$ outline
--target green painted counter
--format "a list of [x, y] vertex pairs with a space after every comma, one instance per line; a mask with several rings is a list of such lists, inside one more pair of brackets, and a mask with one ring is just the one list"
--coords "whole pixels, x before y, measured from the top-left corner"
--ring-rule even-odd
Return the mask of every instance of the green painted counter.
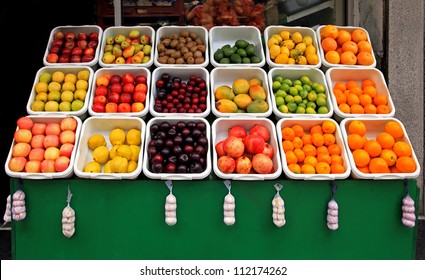
[[[213, 179], [198, 181], [174, 181], [173, 192], [177, 199], [177, 224], [171, 228], [164, 223], [164, 202], [169, 192], [164, 181], [143, 179], [119, 181], [99, 180], [86, 180], [73, 178], [54, 180], [22, 180], [22, 188], [26, 194], [27, 217], [24, 221], [12, 222], [12, 253], [14, 259], [138, 259], [144, 260], [179, 259], [219, 260], [224, 259], [290, 259], [294, 260], [313, 259], [414, 259], [417, 228], [407, 228], [401, 224], [401, 205], [405, 190], [403, 180], [384, 181], [350, 180], [336, 181], [338, 187], [334, 196], [339, 205], [339, 230], [329, 231], [326, 224], [327, 203], [331, 196], [329, 181], [300, 181], [290, 180], [262, 181], [232, 181], [232, 192], [236, 200], [236, 224], [230, 228], [223, 223], [223, 200], [227, 192], [222, 180]], [[73, 194], [71, 205], [76, 210], [76, 233], [69, 239], [63, 236], [61, 228], [61, 213], [66, 204], [68, 184]], [[279, 229], [273, 224], [271, 202], [275, 194], [273, 185], [277, 182], [284, 184], [281, 194], [285, 201], [287, 224]], [[416, 180], [408, 180], [409, 192], [418, 206], [419, 192]], [[20, 180], [11, 178], [11, 191], [17, 191]]]

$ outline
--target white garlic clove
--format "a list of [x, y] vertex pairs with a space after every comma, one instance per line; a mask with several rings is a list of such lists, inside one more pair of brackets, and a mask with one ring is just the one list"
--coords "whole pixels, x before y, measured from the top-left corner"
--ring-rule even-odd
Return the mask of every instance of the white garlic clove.
[[23, 201], [25, 198], [25, 193], [21, 190], [16, 191], [13, 195], [13, 201], [18, 200], [19, 200]]
[[402, 218], [407, 220], [414, 221], [416, 220], [416, 217], [414, 213], [408, 213], [405, 212], [402, 214]]
[[229, 226], [234, 224], [235, 222], [235, 218], [233, 217], [224, 217], [224, 218], [223, 220], [225, 224]]
[[338, 216], [338, 210], [336, 210], [328, 209], [327, 212], [328, 214], [334, 216]]
[[74, 228], [70, 230], [64, 230], [62, 231], [64, 235], [65, 236], [69, 238], [72, 237], [75, 232], [75, 228]]
[[172, 204], [166, 203], [165, 206], [165, 210], [168, 211], [175, 211], [177, 207], [177, 204]]
[[414, 213], [415, 211], [415, 207], [413, 206], [402, 206], [402, 211], [408, 213]]
[[273, 199], [272, 204], [272, 205], [277, 207], [282, 206], [284, 206], [284, 202], [282, 198], [281, 197], [277, 197]]
[[414, 206], [414, 200], [409, 196], [411, 195], [406, 195], [403, 199], [403, 205], [410, 206]]
[[18, 221], [25, 219], [26, 215], [26, 212], [21, 212], [23, 213], [13, 214], [12, 216], [13, 220]]
[[70, 206], [66, 206], [63, 210], [62, 212], [62, 216], [66, 218], [70, 218], [75, 216], [75, 211]]
[[62, 229], [67, 230], [71, 230], [75, 228], [75, 224], [73, 223], [67, 224], [69, 223], [63, 223], [62, 225]]
[[284, 214], [285, 212], [285, 208], [284, 207], [281, 207], [277, 208], [277, 213], [280, 214]]
[[15, 214], [25, 213], [26, 211], [26, 207], [24, 206], [15, 206], [17, 207], [12, 207], [12, 213]]
[[235, 203], [235, 199], [233, 195], [231, 194], [227, 194], [225, 197], [224, 201], [226, 202], [224, 203], [233, 204]]
[[75, 221], [75, 216], [68, 218], [63, 217], [62, 219], [62, 223], [69, 223], [67, 224], [71, 223], [74, 223]]
[[16, 207], [23, 206], [25, 205], [25, 201], [17, 200], [12, 202], [12, 207]]
[[334, 216], [328, 215], [327, 217], [327, 221], [328, 223], [332, 223], [333, 224], [338, 223], [338, 216]]
[[413, 221], [402, 218], [402, 223], [406, 226], [411, 228], [415, 226], [415, 222]]
[[286, 224], [286, 220], [284, 219], [282, 220], [273, 220], [273, 222], [277, 227], [281, 227], [285, 225]]
[[234, 211], [224, 211], [224, 217], [235, 217], [235, 215]]
[[223, 205], [223, 209], [226, 211], [231, 211], [235, 210], [235, 204], [231, 203], [224, 203]]
[[165, 220], [166, 224], [170, 226], [175, 225], [177, 221], [178, 220], [174, 217], [166, 217]]
[[166, 198], [166, 203], [171, 204], [176, 204], [176, 197], [172, 194], [170, 193]]
[[3, 218], [4, 222], [11, 222], [11, 215], [6, 213], [5, 213]]
[[338, 223], [333, 224], [329, 223], [327, 223], [327, 227], [331, 230], [337, 230], [338, 228]]
[[11, 195], [9, 194], [7, 198], [7, 203], [10, 204], [11, 200]]
[[338, 206], [337, 202], [333, 199], [331, 199], [328, 203], [328, 208], [334, 210], [338, 210]]
[[171, 218], [175, 218], [176, 216], [176, 212], [174, 211], [166, 211], [165, 214], [165, 216]]

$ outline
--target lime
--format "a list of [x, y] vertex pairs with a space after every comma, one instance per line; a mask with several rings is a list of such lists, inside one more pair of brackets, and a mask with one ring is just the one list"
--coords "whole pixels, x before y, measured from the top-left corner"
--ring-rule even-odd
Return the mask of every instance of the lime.
[[280, 89], [276, 91], [275, 96], [276, 97], [281, 97], [285, 98], [287, 95], [288, 94], [284, 91]]
[[281, 85], [282, 84], [278, 81], [274, 81], [272, 84], [272, 89], [274, 92], [278, 90], [279, 90], [279, 89]]
[[283, 97], [279, 96], [280, 97], [276, 97], [276, 104], [278, 107], [283, 104], [285, 103], [285, 101]]
[[302, 102], [298, 104], [298, 107], [301, 107], [305, 109], [306, 108], [307, 108], [306, 104], [303, 102]]
[[306, 106], [311, 108], [314, 109], [315, 109], [317, 105], [316, 104], [315, 102], [309, 101], [306, 103]]
[[280, 112], [284, 113], [288, 113], [289, 110], [288, 109], [287, 105], [283, 104], [279, 106], [278, 109]]
[[296, 95], [295, 97], [294, 95], [294, 102], [298, 104], [300, 104], [302, 101], [302, 97], [300, 95]]
[[280, 88], [280, 89], [286, 91], [284, 92], [288, 92], [290, 87], [290, 85], [284, 82], [282, 82], [282, 84]]
[[294, 85], [293, 84], [291, 80], [289, 79], [284, 79], [284, 81], [282, 81], [290, 86]]
[[318, 93], [317, 96], [317, 98], [321, 97], [325, 99], [326, 101], [327, 97], [325, 93]]
[[309, 101], [315, 101], [317, 99], [317, 95], [315, 91], [312, 91], [308, 93], [307, 97]]
[[322, 98], [324, 97], [319, 97], [316, 99], [316, 103], [319, 107], [326, 106], [326, 99]]
[[298, 91], [297, 88], [293, 87], [290, 87], [289, 92], [289, 94], [293, 96], [298, 95]]
[[296, 85], [302, 85], [301, 81], [297, 79], [293, 81], [293, 85], [295, 86]]
[[282, 84], [284, 79], [283, 78], [281, 75], [278, 75], [273, 77], [273, 81], [277, 81], [281, 84]]
[[305, 112], [305, 108], [301, 107], [303, 106], [298, 106], [296, 110], [296, 113], [299, 114], [304, 114]]
[[300, 77], [300, 81], [301, 81], [303, 85], [310, 85], [311, 81], [309, 77], [305, 75], [304, 75]]
[[308, 94], [308, 91], [307, 91], [303, 89], [299, 91], [299, 95], [304, 99], [306, 99]]
[[308, 92], [309, 92], [313, 89], [312, 88], [310, 85], [306, 84], [304, 84], [303, 87], [303, 89], [307, 91]]
[[323, 93], [325, 92], [325, 88], [324, 85], [320, 84], [318, 84], [315, 89], [316, 92], [319, 93]]
[[287, 103], [287, 105], [289, 112], [293, 113], [296, 112], [298, 106], [297, 105], [295, 102], [289, 102], [291, 103]]
[[294, 85], [295, 88], [299, 91], [303, 90], [303, 87], [300, 85]]
[[316, 82], [313, 82], [311, 85], [314, 90], [316, 89], [317, 85], [320, 85]]
[[310, 114], [316, 114], [316, 113], [315, 109], [311, 108], [312, 107], [308, 107], [305, 109], [305, 113]]
[[287, 103], [291, 103], [294, 102], [294, 97], [291, 95], [287, 95], [285, 98], [285, 102]]
[[318, 108], [317, 112], [320, 114], [327, 114], [329, 111], [327, 107], [326, 106], [322, 106]]

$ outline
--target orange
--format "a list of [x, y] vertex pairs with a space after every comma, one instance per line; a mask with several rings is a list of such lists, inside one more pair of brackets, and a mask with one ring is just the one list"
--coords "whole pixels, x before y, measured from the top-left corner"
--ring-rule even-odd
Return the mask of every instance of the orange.
[[332, 164], [337, 163], [341, 164], [341, 165], [343, 164], [343, 160], [341, 156], [339, 155], [331, 155], [331, 162]]
[[352, 41], [359, 43], [361, 41], [367, 41], [368, 37], [367, 38], [367, 34], [364, 30], [360, 29], [356, 29], [352, 31], [351, 36]]
[[341, 47], [339, 47], [339, 49], [338, 47], [336, 51], [339, 55], [340, 57], [343, 52]]
[[296, 124], [291, 127], [294, 130], [296, 138], [297, 137], [302, 137], [305, 133], [303, 127], [300, 125]]
[[326, 61], [332, 64], [339, 64], [340, 62], [340, 54], [336, 51], [332, 51], [332, 50], [325, 53], [325, 57]]
[[349, 134], [347, 138], [347, 142], [350, 149], [350, 150], [354, 150], [363, 148], [364, 144], [364, 141], [362, 137], [358, 134]]
[[295, 148], [294, 147], [291, 141], [289, 140], [286, 140], [282, 141], [282, 147], [285, 152], [290, 151], [291, 151]]
[[358, 170], [363, 173], [370, 173], [369, 167], [367, 166], [363, 166], [365, 167], [357, 167]]
[[315, 125], [310, 128], [310, 133], [311, 135], [315, 133], [323, 134], [323, 130], [321, 125]]
[[338, 105], [346, 103], [347, 99], [347, 97], [340, 91], [334, 91], [334, 95], [337, 103]]
[[356, 65], [357, 63], [357, 58], [355, 54], [351, 51], [346, 51], [342, 53], [340, 59], [341, 63], [347, 65]]
[[331, 156], [329, 154], [321, 153], [322, 154], [318, 154], [317, 157], [318, 162], [325, 162], [329, 164], [331, 164], [332, 160], [331, 161]]
[[394, 137], [390, 134], [386, 132], [380, 132], [376, 137], [376, 141], [380, 144], [382, 148], [386, 149], [390, 149], [394, 146], [395, 142], [395, 141]]
[[367, 41], [366, 40], [362, 40], [357, 43], [359, 51], [360, 52], [372, 52], [372, 48], [371, 44]]
[[352, 154], [355, 164], [358, 167], [363, 167], [368, 165], [370, 161], [370, 157], [368, 153], [363, 149], [358, 149], [354, 151], [353, 150]]
[[362, 84], [363, 90], [363, 93], [368, 95], [372, 98], [374, 98], [376, 96], [377, 92], [375, 86], [370, 85], [366, 86], [364, 86], [364, 88]]
[[372, 65], [374, 61], [373, 56], [371, 52], [362, 51], [358, 53], [356, 57], [357, 63], [357, 64], [362, 65], [368, 66], [366, 65]]
[[299, 174], [301, 173], [301, 167], [297, 164], [289, 164], [288, 167], [289, 170], [294, 173]]
[[301, 173], [304, 174], [315, 174], [315, 172], [316, 172], [314, 167], [309, 164], [303, 164], [301, 167]]
[[287, 151], [286, 153], [285, 151], [285, 156], [287, 163], [288, 164], [297, 163], [297, 161], [298, 161], [296, 156], [294, 152], [295, 151]]
[[398, 169], [397, 169], [395, 165], [391, 166], [390, 169], [391, 173], [400, 173]]
[[378, 105], [377, 108], [377, 113], [380, 114], [389, 114], [390, 112], [390, 110], [388, 106], [386, 105], [380, 104], [382, 105]]
[[301, 138], [303, 142], [304, 145], [311, 144], [312, 144], [311, 137], [311, 135], [309, 134], [304, 134]]
[[282, 129], [281, 134], [282, 132], [282, 137], [284, 140], [288, 140], [292, 141], [295, 137], [295, 133], [293, 129], [289, 127], [286, 127]]
[[351, 113], [354, 114], [364, 114], [364, 109], [362, 105], [358, 104], [353, 104], [351, 107]]
[[363, 80], [361, 84], [361, 88], [364, 90], [366, 86], [371, 86], [375, 87], [375, 83], [373, 81], [369, 79], [364, 79], [366, 80]]
[[324, 52], [326, 53], [330, 51], [334, 51], [336, 50], [338, 46], [336, 41], [335, 40], [335, 39], [329, 37], [327, 38], [326, 38], [321, 41], [321, 45], [323, 49]]
[[359, 87], [355, 87], [351, 89], [350, 90], [350, 94], [354, 94], [358, 96], [362, 95], [363, 94], [363, 90]]
[[306, 157], [307, 156], [316, 156], [316, 147], [311, 144], [308, 144], [304, 145], [302, 149]]
[[350, 41], [351, 41], [351, 33], [349, 31], [345, 30], [339, 30], [338, 33], [338, 37], [336, 38], [338, 45], [342, 46], [345, 42]]
[[292, 141], [292, 143], [295, 149], [299, 148], [298, 149], [303, 147], [303, 143], [301, 138], [299, 137], [295, 137]]
[[363, 149], [368, 153], [370, 157], [377, 157], [381, 154], [382, 148], [378, 141], [374, 140], [367, 140], [364, 144], [364, 145]]
[[350, 90], [354, 88], [359, 87], [359, 83], [358, 85], [357, 81], [353, 80], [348, 80], [346, 83], [346, 89]]
[[352, 105], [356, 104], [360, 104], [360, 100], [358, 96], [356, 94], [350, 93], [349, 95], [348, 93], [347, 101], [348, 105], [352, 106]]
[[372, 104], [372, 99], [370, 95], [366, 94], [363, 94], [359, 96], [360, 103], [363, 107], [367, 105]]
[[342, 105], [341, 103], [338, 107], [338, 108], [342, 113], [349, 114], [351, 113], [351, 108], [348, 104], [344, 103]]
[[317, 174], [330, 174], [330, 165], [328, 163], [324, 162], [319, 162], [315, 167]]
[[329, 38], [337, 39], [339, 32], [338, 28], [335, 25], [329, 24], [321, 28], [320, 33], [321, 40], [322, 39], [330, 37]]
[[413, 158], [412, 157], [402, 156], [403, 157], [399, 157], [396, 162], [396, 166], [397, 170], [399, 170], [400, 173], [411, 173], [415, 171], [416, 169], [416, 164]]
[[402, 138], [404, 135], [403, 127], [398, 122], [391, 120], [386, 123], [384, 128], [385, 132], [389, 133], [390, 134], [396, 139]]
[[412, 148], [409, 143], [401, 141], [397, 141], [392, 148], [392, 149], [397, 156], [397, 157], [406, 156], [411, 156], [412, 154]]
[[357, 43], [354, 43], [356, 42], [350, 40], [350, 41], [345, 42], [342, 46], [342, 50], [343, 52], [350, 51], [354, 54], [356, 55], [358, 51], [358, 47]]
[[303, 149], [297, 148], [295, 149], [293, 150], [295, 151], [293, 151], [297, 158], [297, 162], [301, 163], [304, 162], [305, 156], [304, 152], [301, 150]]
[[346, 87], [344, 83], [342, 82], [336, 82], [333, 89], [336, 90], [334, 89], [338, 89], [342, 91], [343, 93], [346, 89]]
[[330, 155], [332, 156], [333, 155], [341, 155], [341, 147], [337, 144], [333, 144], [329, 146], [328, 145], [328, 150]]
[[316, 132], [312, 134], [312, 142], [314, 146], [318, 147], [323, 145], [324, 143], [324, 139], [323, 135], [317, 132]]
[[386, 161], [382, 158], [378, 157], [370, 160], [369, 167], [370, 172], [373, 173], [390, 173], [390, 170], [388, 166]]
[[360, 120], [354, 120], [350, 122], [348, 126], [348, 132], [351, 134], [359, 134], [360, 136], [364, 136], [366, 133], [366, 125]]
[[393, 150], [389, 149], [383, 149], [380, 155], [380, 157], [384, 159], [389, 167], [394, 165], [396, 163], [397, 157], [397, 156]]
[[365, 114], [375, 114], [377, 113], [377, 109], [375, 105], [371, 104], [366, 105], [364, 106], [364, 110]]
[[335, 123], [330, 120], [324, 120], [322, 124], [322, 129], [323, 133], [328, 133], [326, 134], [333, 133], [334, 133], [336, 129], [336, 127]]
[[336, 141], [336, 139], [334, 135], [330, 133], [326, 133], [324, 134], [323, 135], [324, 141], [324, 145], [327, 146], [329, 146], [335, 143]]
[[330, 166], [331, 174], [342, 174], [346, 171], [345, 170], [344, 166], [340, 163], [332, 163]]
[[321, 146], [316, 148], [316, 153], [317, 155], [321, 154], [325, 154], [329, 155], [329, 152], [327, 147], [325, 146]]
[[304, 160], [304, 164], [308, 164], [314, 167], [317, 165], [318, 161], [316, 157], [314, 156], [306, 156]]

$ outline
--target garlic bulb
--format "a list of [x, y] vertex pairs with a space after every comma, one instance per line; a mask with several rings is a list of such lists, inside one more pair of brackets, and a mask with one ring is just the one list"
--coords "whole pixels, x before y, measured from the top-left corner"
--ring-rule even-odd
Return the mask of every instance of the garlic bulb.
[[72, 237], [75, 232], [75, 213], [74, 209], [69, 206], [69, 204], [63, 209], [62, 214], [62, 231], [65, 236], [69, 238]]
[[176, 201], [176, 197], [171, 193], [166, 197], [165, 210], [165, 221], [167, 225], [171, 226], [175, 225], [177, 221], [176, 214], [176, 210], [177, 206]]
[[11, 195], [8, 195], [7, 200], [6, 206], [6, 210], [3, 218], [5, 223], [10, 222], [11, 222]]
[[21, 190], [17, 190], [13, 195], [12, 198], [12, 204], [11, 211], [13, 220], [18, 221], [25, 219], [26, 215], [25, 197], [25, 193]]
[[273, 217], [273, 222], [277, 227], [281, 227], [285, 225], [286, 223], [285, 215], [283, 214], [285, 213], [284, 200], [279, 196], [281, 195], [277, 195], [273, 198], [272, 202], [273, 210], [272, 219]]
[[337, 230], [338, 228], [338, 205], [336, 201], [332, 198], [328, 203], [327, 218], [327, 225], [330, 230]]
[[225, 196], [224, 201], [223, 207], [224, 213], [224, 223], [229, 226], [233, 225], [235, 222], [235, 199], [233, 195], [229, 193]]
[[403, 198], [402, 213], [402, 220], [401, 218], [403, 225], [404, 225], [411, 228], [415, 226], [416, 217], [415, 214], [414, 200], [411, 198], [409, 194], [405, 194], [407, 195]]

